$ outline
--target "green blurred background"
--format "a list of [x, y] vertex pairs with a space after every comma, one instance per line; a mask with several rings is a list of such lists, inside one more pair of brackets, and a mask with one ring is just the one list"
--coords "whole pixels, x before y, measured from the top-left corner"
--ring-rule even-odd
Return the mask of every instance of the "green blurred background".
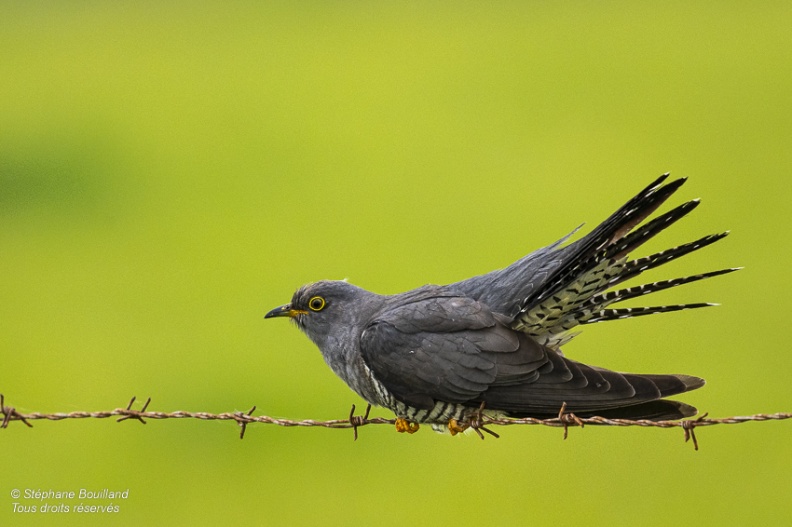
[[[709, 385], [684, 398], [715, 417], [792, 410], [788, 337], [792, 136], [792, 3], [629, 3], [353, 3], [19, 2], [0, 5], [0, 392], [21, 412], [108, 410], [151, 395], [153, 410], [236, 411], [258, 405], [258, 414], [290, 418], [342, 419], [360, 399], [330, 372], [311, 343], [288, 323], [261, 318], [307, 281], [344, 278], [379, 293], [395, 293], [427, 283], [446, 283], [498, 268], [586, 223], [587, 230], [662, 172], [691, 178], [671, 203], [702, 196], [704, 203], [694, 214], [641, 250], [645, 253], [730, 228], [730, 238], [648, 276], [657, 279], [731, 266], [746, 266], [742, 272], [654, 296], [653, 302], [716, 301], [722, 307], [591, 326], [565, 349], [569, 356], [618, 370], [701, 374]], [[409, 437], [382, 425], [363, 428], [356, 443], [351, 432], [250, 425], [242, 442], [232, 422], [172, 421], [120, 422], [109, 420], [13, 423], [0, 433], [0, 525], [256, 524], [335, 525], [455, 524], [664, 525], [689, 519], [699, 525], [789, 525], [792, 423], [782, 422], [700, 429], [697, 453], [678, 430], [575, 428], [564, 443], [559, 429], [524, 427], [503, 428], [501, 440], [440, 436], [427, 429]], [[13, 514], [10, 491], [24, 489], [131, 489], [116, 515]]]

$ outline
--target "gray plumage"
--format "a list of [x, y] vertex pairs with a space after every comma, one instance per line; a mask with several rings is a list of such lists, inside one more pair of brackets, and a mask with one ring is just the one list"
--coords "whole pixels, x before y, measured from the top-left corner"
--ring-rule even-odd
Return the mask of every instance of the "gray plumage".
[[549, 246], [535, 251], [505, 268], [445, 286], [428, 285], [399, 295], [377, 295], [342, 281], [321, 281], [300, 287], [289, 304], [270, 311], [265, 317], [289, 316], [319, 348], [326, 362], [340, 378], [369, 403], [389, 408], [406, 421], [444, 426], [452, 420], [466, 422], [481, 408], [496, 415], [545, 418], [557, 415], [564, 402], [568, 411], [582, 417], [595, 415], [636, 419], [676, 419], [696, 414], [696, 408], [663, 398], [701, 387], [705, 380], [687, 375], [620, 373], [580, 363], [565, 357], [559, 348], [576, 334], [569, 331], [583, 324], [714, 305], [702, 303], [633, 308], [611, 308], [611, 304], [737, 270], [732, 268], [625, 288], [614, 288], [626, 280], [722, 239], [727, 233], [712, 235], [646, 257], [630, 260], [628, 254], [697, 207], [698, 200], [690, 201], [644, 224], [639, 225], [685, 182], [683, 178], [664, 185], [667, 173], [648, 186], [586, 236], [564, 246], [571, 234]]

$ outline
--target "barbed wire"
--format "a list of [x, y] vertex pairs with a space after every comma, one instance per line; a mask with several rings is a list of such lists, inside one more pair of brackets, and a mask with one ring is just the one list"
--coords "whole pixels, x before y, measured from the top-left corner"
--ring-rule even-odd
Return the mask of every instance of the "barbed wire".
[[[234, 421], [240, 426], [240, 439], [244, 438], [247, 424], [257, 423], [289, 427], [320, 427], [338, 429], [353, 429], [355, 441], [358, 437], [358, 428], [369, 425], [396, 424], [400, 431], [414, 432], [418, 428], [411, 424], [405, 429], [399, 429], [399, 419], [377, 417], [369, 418], [370, 404], [363, 415], [355, 415], [356, 408], [353, 404], [347, 419], [327, 420], [295, 420], [253, 415], [256, 410], [256, 405], [246, 412], [237, 411], [215, 414], [207, 412], [192, 412], [186, 411], [160, 412], [147, 410], [152, 398], [147, 399], [140, 410], [131, 409], [137, 398], [133, 396], [126, 407], [107, 411], [76, 411], [65, 413], [20, 413], [13, 407], [6, 405], [4, 395], [0, 394], [0, 412], [4, 417], [0, 429], [6, 429], [11, 421], [19, 421], [32, 428], [30, 421], [37, 420], [59, 421], [69, 419], [100, 419], [118, 416], [118, 422], [132, 419], [146, 425], [146, 419], [188, 419]], [[567, 439], [569, 426], [583, 427], [587, 425], [627, 427], [682, 428], [685, 442], [692, 440], [695, 450], [699, 450], [695, 428], [717, 425], [792, 419], [792, 413], [759, 414], [718, 418], [708, 418], [706, 413], [700, 417], [686, 420], [664, 421], [617, 419], [598, 417], [580, 418], [567, 411], [564, 403], [557, 417], [547, 419], [531, 418], [502, 418], [489, 416], [483, 413], [483, 405], [467, 425], [484, 440], [483, 431], [495, 437], [500, 436], [486, 426], [539, 425], [564, 428], [563, 438]]]

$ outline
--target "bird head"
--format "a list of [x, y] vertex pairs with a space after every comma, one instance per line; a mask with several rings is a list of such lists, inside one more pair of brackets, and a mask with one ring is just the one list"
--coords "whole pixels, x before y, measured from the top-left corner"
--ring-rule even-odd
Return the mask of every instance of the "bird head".
[[371, 313], [370, 308], [376, 304], [369, 304], [371, 298], [378, 296], [343, 281], [320, 281], [300, 287], [294, 294], [290, 303], [276, 308], [266, 314], [264, 318], [289, 317], [318, 347], [323, 348], [329, 338], [339, 338], [341, 332], [348, 332], [355, 327], [359, 328], [361, 318]]

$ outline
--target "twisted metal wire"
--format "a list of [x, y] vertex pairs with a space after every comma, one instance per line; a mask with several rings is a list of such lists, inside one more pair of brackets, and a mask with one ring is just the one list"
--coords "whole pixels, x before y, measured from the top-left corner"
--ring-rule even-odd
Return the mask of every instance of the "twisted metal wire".
[[[20, 413], [13, 407], [6, 405], [4, 396], [0, 393], [0, 412], [4, 416], [0, 428], [7, 428], [11, 421], [19, 421], [32, 428], [32, 420], [44, 420], [57, 421], [69, 419], [100, 419], [118, 416], [117, 422], [132, 419], [146, 425], [146, 419], [188, 419], [234, 421], [241, 427], [240, 438], [244, 437], [246, 427], [250, 422], [288, 427], [318, 427], [354, 430], [354, 439], [358, 438], [358, 427], [370, 425], [395, 424], [397, 420], [392, 418], [369, 417], [370, 404], [363, 415], [355, 415], [355, 405], [353, 405], [348, 418], [333, 420], [295, 420], [252, 415], [256, 409], [255, 405], [247, 412], [226, 412], [218, 414], [186, 411], [163, 412], [147, 410], [151, 397], [146, 401], [140, 410], [131, 409], [137, 397], [133, 397], [125, 408], [96, 412], [77, 411], [65, 413]], [[706, 413], [698, 418], [674, 421], [662, 421], [615, 419], [600, 417], [579, 418], [571, 413], [567, 413], [563, 405], [557, 417], [547, 419], [529, 418], [498, 418], [484, 415], [481, 407], [478, 417], [471, 421], [470, 426], [483, 440], [482, 430], [496, 437], [499, 437], [485, 426], [541, 425], [564, 428], [564, 438], [566, 440], [569, 426], [583, 427], [587, 425], [625, 427], [632, 426], [662, 428], [682, 428], [686, 442], [692, 439], [694, 447], [698, 451], [698, 443], [695, 433], [695, 428], [717, 425], [792, 419], [792, 413], [785, 412], [716, 418], [708, 418]]]

